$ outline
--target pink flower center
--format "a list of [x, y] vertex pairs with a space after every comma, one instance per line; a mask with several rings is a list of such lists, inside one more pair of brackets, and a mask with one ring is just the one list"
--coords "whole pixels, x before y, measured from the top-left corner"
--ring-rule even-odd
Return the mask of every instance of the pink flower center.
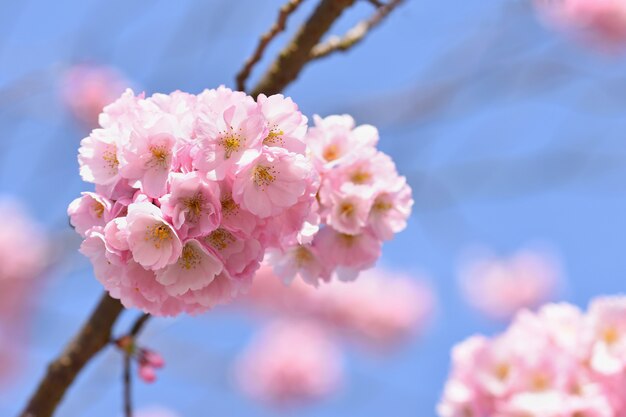
[[267, 166], [259, 165], [255, 167], [253, 173], [253, 177], [255, 184], [263, 190], [270, 185], [275, 181], [277, 172], [275, 170], [272, 166]]
[[237, 213], [239, 206], [233, 201], [232, 196], [228, 196], [228, 197], [221, 201], [222, 208], [222, 212], [223, 216], [229, 216]]
[[236, 238], [229, 232], [223, 228], [219, 228], [209, 234], [206, 239], [209, 244], [216, 249], [221, 251], [227, 248], [228, 246], [236, 241]]
[[201, 257], [198, 251], [190, 244], [186, 244], [183, 248], [181, 256], [178, 261], [179, 266], [187, 270], [193, 269], [201, 262]]
[[204, 196], [199, 192], [194, 195], [183, 200], [183, 203], [190, 213], [189, 220], [192, 221], [196, 221], [202, 212], [204, 205]]
[[605, 329], [602, 334], [602, 340], [608, 345], [612, 345], [616, 343], [619, 339], [619, 333], [617, 329], [613, 326], [612, 326]]
[[150, 161], [150, 166], [165, 169], [169, 169], [169, 152], [167, 148], [163, 146], [151, 146], [150, 150], [152, 154], [152, 157]]
[[276, 145], [284, 146], [284, 141], [283, 137], [284, 133], [282, 130], [276, 128], [272, 128], [269, 133], [267, 137], [264, 139], [263, 144], [267, 146], [278, 146]]
[[370, 182], [372, 178], [372, 177], [371, 173], [365, 170], [359, 168], [350, 175], [350, 180], [355, 184], [365, 184]]
[[222, 138], [219, 143], [224, 149], [225, 155], [225, 159], [231, 158], [232, 154], [237, 152], [241, 149], [243, 140], [241, 136], [234, 133], [230, 133]]
[[394, 207], [393, 206], [390, 202], [386, 201], [383, 199], [377, 198], [374, 203], [372, 207], [372, 210], [376, 212], [385, 212], [390, 210]]
[[311, 253], [308, 249], [303, 246], [299, 246], [296, 250], [294, 256], [296, 263], [298, 267], [301, 267], [309, 263], [313, 260], [313, 257]]
[[94, 201], [93, 204], [93, 210], [96, 215], [99, 219], [103, 217], [105, 207], [104, 206], [104, 205], [97, 201]]
[[337, 144], [331, 144], [326, 147], [325, 148], [322, 155], [325, 160], [329, 162], [333, 161], [339, 158], [340, 154], [340, 150]]
[[342, 216], [351, 217], [355, 212], [355, 208], [353, 204], [349, 202], [345, 202], [340, 205], [340, 213]]
[[145, 240], [148, 241], [152, 241], [156, 249], [160, 249], [163, 242], [171, 239], [171, 232], [168, 226], [163, 224], [155, 224], [149, 227], [148, 225]]
[[109, 145], [107, 150], [103, 152], [102, 157], [107, 167], [109, 167], [112, 172], [116, 172], [119, 165], [119, 161], [117, 157], [117, 150], [115, 145]]

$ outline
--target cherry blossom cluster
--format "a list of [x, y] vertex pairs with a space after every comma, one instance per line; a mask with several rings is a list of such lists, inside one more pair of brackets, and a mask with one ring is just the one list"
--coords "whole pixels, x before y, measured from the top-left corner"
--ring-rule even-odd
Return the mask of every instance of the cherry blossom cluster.
[[586, 314], [570, 304], [548, 304], [535, 313], [525, 310], [519, 313], [509, 328], [502, 334], [492, 338], [474, 336], [455, 347], [452, 353], [452, 370], [438, 410], [440, 416], [507, 417], [528, 416], [539, 417], [621, 417], [626, 416], [626, 297], [606, 297], [593, 300]]
[[193, 95], [181, 92], [144, 97], [127, 90], [117, 101], [105, 108], [99, 119], [100, 126], [82, 141], [78, 156], [82, 179], [95, 184], [95, 192], [86, 192], [71, 203], [67, 211], [74, 229], [85, 238], [80, 250], [93, 262], [96, 277], [114, 298], [118, 298], [126, 307], [136, 307], [155, 315], [197, 314], [226, 301], [247, 288], [266, 253], [271, 251], [276, 268], [284, 274], [299, 271], [310, 282], [329, 278], [335, 270], [344, 278], [372, 265], [380, 255], [380, 243], [404, 227], [412, 203], [410, 190], [390, 159], [376, 150], [377, 132], [372, 126], [356, 127], [349, 115], [316, 119], [316, 126], [307, 135], [307, 119], [292, 100], [281, 95], [253, 97], [222, 87]]
[[129, 90], [100, 114], [100, 127], [82, 141], [79, 153], [80, 173], [85, 181], [95, 183], [95, 192], [87, 192], [70, 204], [68, 211], [72, 225], [85, 239], [80, 249], [93, 263], [96, 276], [114, 298], [119, 298], [125, 306], [138, 308], [155, 315], [175, 315], [181, 312], [200, 313], [219, 303], [228, 301], [250, 282], [267, 248], [284, 236], [298, 234], [314, 203], [318, 184], [316, 171], [305, 155], [304, 137], [307, 119], [300, 113], [292, 100], [279, 95], [270, 97], [260, 96], [257, 101], [244, 93], [222, 87], [195, 95], [178, 92], [168, 95], [136, 96]]
[[535, 308], [548, 301], [557, 291], [561, 278], [561, 269], [557, 258], [548, 251], [528, 248], [518, 251], [507, 257], [499, 257], [486, 250], [473, 251], [472, 255], [462, 262], [459, 273], [459, 282], [462, 293], [470, 305], [489, 318], [500, 320], [508, 320], [519, 310], [523, 308]]
[[302, 281], [297, 281], [288, 286], [283, 285], [275, 276], [268, 265], [263, 265], [257, 273], [251, 289], [240, 301], [243, 307], [274, 316], [285, 317], [298, 317], [317, 322], [342, 336], [348, 336], [365, 345], [376, 348], [390, 348], [400, 345], [412, 336], [423, 333], [432, 317], [435, 306], [435, 297], [431, 288], [422, 280], [376, 268], [362, 272], [357, 281], [349, 283], [334, 281], [323, 283], [317, 288], [308, 285]]
[[396, 233], [404, 229], [413, 204], [411, 189], [406, 182], [406, 178], [398, 175], [395, 165], [391, 158], [376, 148], [379, 137], [377, 129], [369, 125], [355, 126], [353, 118], [347, 115], [334, 115], [324, 118], [314, 117], [315, 126], [309, 129], [306, 138], [312, 161], [320, 175], [321, 181], [315, 208], [320, 224], [312, 223], [298, 236], [298, 240], [282, 239], [282, 252], [271, 251], [269, 260], [275, 267], [276, 274], [286, 282], [290, 282], [297, 274], [310, 284], [317, 285], [320, 279], [328, 281], [334, 272], [340, 280], [349, 281], [355, 279], [360, 271], [371, 268], [380, 256], [383, 241], [391, 239]]
[[274, 406], [283, 407], [291, 407], [317, 400], [336, 391], [343, 379], [343, 370], [341, 354], [337, 346], [324, 328], [313, 322], [298, 320], [278, 320], [265, 327], [255, 338], [238, 360], [235, 369], [235, 377], [239, 385], [250, 396]]
[[550, 24], [557, 27], [578, 32], [582, 37], [600, 45], [611, 48], [622, 47], [626, 44], [626, 3], [622, 0], [533, 0], [542, 17]]

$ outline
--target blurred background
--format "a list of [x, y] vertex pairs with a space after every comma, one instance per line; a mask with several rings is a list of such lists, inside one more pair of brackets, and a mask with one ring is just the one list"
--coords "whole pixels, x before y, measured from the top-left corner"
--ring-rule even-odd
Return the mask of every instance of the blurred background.
[[[433, 416], [447, 374], [451, 347], [473, 333], [492, 334], [503, 328], [515, 309], [547, 300], [565, 300], [584, 307], [594, 295], [622, 293], [626, 274], [626, 186], [623, 109], [626, 104], [625, 60], [617, 51], [602, 50], [542, 24], [529, 0], [484, 0], [480, 2], [420, 1], [408, 0], [362, 43], [348, 52], [310, 63], [286, 92], [307, 116], [349, 113], [360, 123], [374, 124], [381, 130], [380, 148], [391, 155], [413, 188], [415, 204], [408, 228], [384, 246], [380, 267], [409, 278], [432, 294], [415, 302], [428, 308], [428, 319], [414, 320], [401, 341], [380, 350], [335, 330], [333, 338], [341, 357], [342, 383], [329, 395], [303, 405], [284, 407], [256, 401], [238, 387], [233, 365], [267, 319], [244, 302], [195, 318], [153, 319], [139, 341], [163, 355], [167, 364], [154, 384], [135, 383], [135, 408], [161, 406], [181, 417], [220, 416]], [[81, 182], [76, 158], [79, 141], [91, 130], [103, 97], [113, 100], [127, 85], [148, 94], [181, 90], [194, 93], [223, 84], [234, 88], [234, 77], [260, 37], [273, 23], [282, 0], [135, 0], [0, 1], [0, 194], [13, 211], [2, 212], [5, 232], [17, 221], [32, 221], [40, 226], [22, 227], [22, 238], [10, 240], [0, 257], [4, 263], [20, 254], [40, 253], [41, 238], [47, 242], [46, 257], [33, 269], [31, 287], [0, 286], [4, 324], [0, 334], [8, 352], [0, 363], [0, 416], [17, 415], [45, 368], [93, 308], [102, 291], [87, 260], [77, 252], [81, 238], [68, 227], [66, 206], [90, 185]], [[122, 415], [122, 356], [109, 348], [81, 374], [57, 412], [58, 417], [114, 417]], [[307, 0], [288, 22], [289, 33], [278, 36], [253, 74], [254, 82], [316, 2]], [[373, 5], [363, 0], [350, 9], [331, 31], [339, 35], [373, 12]], [[123, 334], [139, 312], [126, 312], [115, 331]], [[469, 292], [467, 279], [477, 282]]]

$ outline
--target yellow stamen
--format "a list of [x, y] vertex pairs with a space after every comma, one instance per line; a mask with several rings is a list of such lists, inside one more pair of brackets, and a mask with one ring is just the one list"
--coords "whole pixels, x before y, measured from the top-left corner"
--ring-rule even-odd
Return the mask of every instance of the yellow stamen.
[[219, 228], [209, 234], [206, 239], [209, 244], [216, 249], [221, 251], [227, 248], [228, 246], [236, 241], [236, 238], [228, 231], [222, 228]]
[[186, 244], [183, 248], [182, 253], [177, 263], [183, 268], [189, 270], [194, 268], [201, 262], [201, 257], [199, 251], [190, 244]]
[[339, 149], [337, 145], [335, 144], [331, 144], [326, 147], [323, 152], [323, 157], [326, 161], [330, 162], [335, 160], [339, 158]]
[[340, 205], [340, 215], [350, 217], [354, 214], [355, 210], [355, 208], [353, 204], [348, 202], [345, 202]]
[[307, 248], [303, 246], [299, 246], [296, 250], [294, 255], [296, 263], [298, 267], [301, 267], [305, 265], [313, 260], [313, 257], [311, 253]]
[[104, 206], [104, 205], [97, 201], [94, 201], [93, 204], [93, 209], [96, 215], [99, 219], [103, 217], [105, 207]]
[[170, 154], [168, 150], [163, 146], [151, 146], [150, 150], [152, 154], [152, 158], [149, 163], [150, 166], [155, 167], [166, 169], [169, 167], [169, 158]]
[[549, 380], [548, 378], [545, 374], [541, 373], [537, 373], [533, 378], [531, 384], [532, 389], [536, 391], [541, 391], [546, 390], [549, 386]]
[[494, 375], [495, 373], [496, 378], [502, 381], [506, 380], [510, 372], [511, 368], [509, 364], [505, 363], [501, 363], [496, 366], [494, 370]]
[[284, 146], [284, 141], [283, 137], [284, 133], [282, 130], [271, 129], [267, 137], [264, 139], [263, 144], [267, 146]]
[[271, 167], [259, 165], [255, 167], [253, 172], [253, 176], [255, 184], [263, 189], [274, 182], [276, 178], [276, 171]]
[[111, 173], [116, 173], [119, 165], [119, 161], [117, 157], [117, 150], [115, 145], [110, 145], [107, 150], [102, 153], [102, 158], [111, 171]]
[[219, 144], [224, 148], [225, 154], [225, 158], [228, 159], [232, 156], [232, 154], [239, 151], [241, 147], [242, 137], [236, 134], [232, 133], [225, 136], [220, 140]]
[[350, 179], [354, 184], [365, 184], [369, 182], [372, 178], [372, 174], [368, 172], [360, 169], [357, 169], [356, 171], [351, 174]]
[[227, 196], [224, 200], [221, 201], [222, 209], [222, 215], [225, 216], [229, 216], [235, 214], [237, 214], [239, 206], [235, 203], [231, 196]]
[[147, 241], [151, 240], [153, 242], [155, 249], [160, 249], [163, 242], [172, 239], [170, 228], [164, 224], [156, 224], [148, 227], [147, 226], [147, 230], [145, 240]]
[[602, 334], [602, 338], [606, 344], [611, 345], [616, 343], [620, 338], [620, 336], [618, 330], [613, 326], [612, 326], [605, 329]]
[[189, 209], [191, 216], [190, 220], [195, 221], [199, 217], [202, 212], [204, 204], [204, 196], [200, 193], [198, 193], [193, 196], [183, 200], [183, 204]]
[[393, 206], [390, 202], [387, 202], [382, 199], [376, 199], [372, 207], [372, 210], [376, 212], [385, 212], [390, 210], [394, 207]]

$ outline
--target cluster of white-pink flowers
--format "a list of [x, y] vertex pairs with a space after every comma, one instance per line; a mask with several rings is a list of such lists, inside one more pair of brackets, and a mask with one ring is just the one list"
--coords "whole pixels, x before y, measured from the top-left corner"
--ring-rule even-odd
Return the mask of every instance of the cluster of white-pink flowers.
[[535, 308], [548, 301], [557, 291], [561, 278], [561, 269], [557, 258], [549, 252], [536, 249], [522, 249], [507, 257], [498, 257], [488, 251], [480, 250], [461, 263], [459, 274], [459, 284], [463, 295], [470, 305], [483, 314], [493, 319], [508, 320], [519, 310], [523, 308]]
[[493, 338], [474, 336], [454, 348], [452, 355], [452, 372], [438, 410], [441, 417], [516, 417], [520, 416], [541, 417], [626, 417], [626, 297], [604, 297], [592, 301], [586, 314], [570, 304], [550, 304], [535, 313], [521, 311], [506, 332]]
[[585, 38], [599, 45], [613, 48], [626, 45], [626, 3], [622, 0], [533, 0], [543, 18], [549, 23], [560, 28], [577, 32]]
[[370, 125], [355, 126], [353, 118], [347, 115], [323, 117], [314, 117], [315, 125], [308, 132], [306, 140], [313, 163], [321, 178], [314, 214], [319, 217], [322, 227], [313, 222], [304, 229], [298, 240], [283, 239], [280, 251], [272, 251], [269, 258], [277, 275], [288, 283], [297, 275], [309, 283], [317, 285], [320, 279], [328, 281], [334, 272], [340, 280], [352, 280], [357, 277], [359, 272], [372, 267], [380, 256], [382, 242], [392, 238], [394, 234], [404, 229], [413, 204], [411, 190], [404, 177], [398, 175], [395, 165], [389, 156], [377, 150], [378, 130]]
[[[307, 134], [307, 119], [292, 100], [281, 95], [253, 97], [222, 87], [194, 95], [176, 91], [170, 95], [136, 96], [129, 90], [101, 113], [100, 126], [81, 142], [79, 153], [80, 173], [85, 181], [95, 183], [95, 192], [87, 192], [71, 203], [67, 212], [76, 231], [85, 237], [80, 250], [92, 260], [96, 276], [114, 298], [120, 299], [125, 306], [138, 308], [155, 315], [175, 315], [183, 311], [197, 314], [228, 300], [248, 286], [266, 252], [271, 249], [278, 268], [284, 272], [293, 263], [312, 281], [329, 278], [332, 271], [357, 273], [375, 262], [380, 252], [380, 242], [403, 228], [411, 205], [410, 190], [389, 159], [375, 150], [377, 131], [371, 127], [355, 128], [349, 116], [336, 116], [317, 121], [318, 126]], [[358, 194], [370, 202], [346, 205], [328, 198], [353, 198]], [[353, 227], [336, 229], [338, 222], [353, 223]], [[365, 220], [361, 221], [363, 206], [369, 211]], [[344, 208], [336, 214], [330, 213], [335, 206]]]

